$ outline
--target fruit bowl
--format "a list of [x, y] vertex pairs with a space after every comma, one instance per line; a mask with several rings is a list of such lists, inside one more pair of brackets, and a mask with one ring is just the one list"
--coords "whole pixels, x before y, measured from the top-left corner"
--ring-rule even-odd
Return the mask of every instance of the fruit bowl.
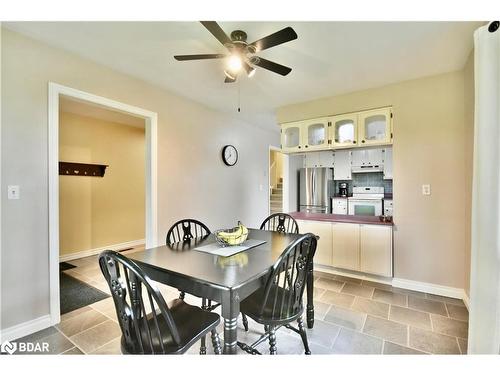
[[247, 239], [248, 235], [248, 229], [240, 222], [238, 222], [238, 226], [231, 229], [223, 229], [215, 231], [214, 233], [216, 241], [223, 247], [230, 246], [235, 246], [240, 245]]

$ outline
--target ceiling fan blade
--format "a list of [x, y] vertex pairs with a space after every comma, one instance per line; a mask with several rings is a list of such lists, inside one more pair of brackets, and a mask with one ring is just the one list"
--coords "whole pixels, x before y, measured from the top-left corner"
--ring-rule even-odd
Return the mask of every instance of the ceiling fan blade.
[[222, 54], [196, 54], [194, 55], [177, 55], [173, 57], [178, 61], [201, 60], [208, 59], [217, 59], [226, 57], [226, 55]]
[[256, 47], [257, 51], [261, 51], [290, 41], [298, 38], [296, 32], [291, 27], [287, 27], [283, 29], [265, 37], [250, 44]]
[[257, 61], [257, 58], [253, 64], [260, 67], [271, 71], [281, 75], [285, 76], [290, 73], [292, 69], [283, 65], [264, 59], [259, 57]]
[[225, 83], [234, 83], [236, 81], [237, 77], [236, 75], [234, 78], [232, 78], [226, 75], [224, 82]]
[[233, 43], [229, 37], [215, 21], [200, 21], [200, 22], [220, 43], [224, 45]]

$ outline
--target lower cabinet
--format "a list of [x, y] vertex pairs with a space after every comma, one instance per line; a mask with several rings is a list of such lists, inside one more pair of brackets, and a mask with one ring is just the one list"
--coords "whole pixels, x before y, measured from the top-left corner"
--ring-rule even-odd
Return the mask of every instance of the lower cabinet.
[[360, 265], [359, 242], [359, 225], [355, 224], [337, 223], [331, 223], [332, 233], [332, 241], [331, 245], [333, 256], [331, 266], [354, 270], [358, 270]]
[[316, 252], [314, 258], [314, 262], [320, 264], [332, 264], [332, 250], [331, 252], [332, 236], [331, 223], [327, 222], [303, 221], [298, 221], [299, 229], [302, 234], [308, 233], [312, 233], [320, 237], [320, 239], [317, 244]]
[[344, 269], [357, 271], [389, 277], [392, 277], [392, 257], [393, 253], [392, 226], [363, 224], [311, 221], [297, 220], [301, 233], [313, 233], [320, 237], [314, 259], [314, 263], [321, 265], [331, 266]]

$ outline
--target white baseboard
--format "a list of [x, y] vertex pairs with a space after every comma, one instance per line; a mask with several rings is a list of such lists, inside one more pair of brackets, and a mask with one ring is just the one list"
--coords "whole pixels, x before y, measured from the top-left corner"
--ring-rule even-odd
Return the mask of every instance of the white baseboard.
[[49, 327], [52, 325], [51, 322], [50, 315], [46, 315], [30, 321], [19, 324], [15, 326], [4, 329], [0, 332], [0, 343], [7, 341], [11, 341], [39, 331]]
[[459, 299], [463, 299], [465, 293], [463, 289], [445, 286], [437, 284], [428, 283], [411, 280], [404, 279], [394, 278], [391, 284], [395, 287], [407, 289], [427, 293], [448, 297]]
[[456, 288], [435, 284], [428, 283], [405, 279], [395, 278], [390, 278], [356, 272], [357, 271], [340, 270], [335, 268], [314, 264], [314, 270], [317, 271], [332, 274], [339, 275], [386, 284], [394, 286], [394, 287], [427, 293], [463, 300], [467, 308], [469, 307], [469, 298], [466, 294], [464, 289]]
[[465, 290], [463, 292], [463, 297], [462, 299], [468, 311], [470, 311], [469, 307], [470, 305], [470, 298], [467, 294]]
[[73, 260], [98, 254], [105, 250], [111, 250], [116, 251], [145, 244], [145, 239], [140, 239], [138, 240], [130, 241], [122, 243], [110, 245], [103, 247], [82, 251], [63, 255], [59, 257], [59, 261], [62, 262]]

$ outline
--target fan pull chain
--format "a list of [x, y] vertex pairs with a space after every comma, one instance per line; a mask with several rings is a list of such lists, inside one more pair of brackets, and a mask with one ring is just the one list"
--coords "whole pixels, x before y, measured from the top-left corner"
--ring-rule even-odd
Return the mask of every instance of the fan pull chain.
[[241, 89], [240, 80], [238, 80], [238, 112], [241, 112], [240, 104], [241, 100], [240, 96], [241, 92], [240, 87]]

